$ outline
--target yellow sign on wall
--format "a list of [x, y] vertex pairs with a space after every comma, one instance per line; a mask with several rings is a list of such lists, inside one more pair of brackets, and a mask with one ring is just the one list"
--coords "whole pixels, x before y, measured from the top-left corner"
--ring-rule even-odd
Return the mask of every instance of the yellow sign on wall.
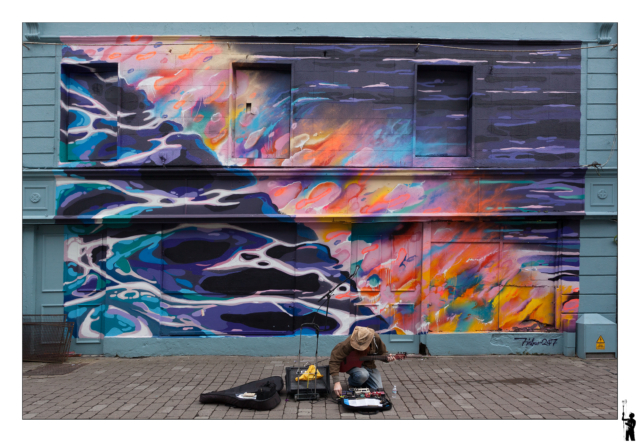
[[599, 350], [605, 350], [605, 342], [601, 335], [597, 340], [596, 345], [596, 349]]

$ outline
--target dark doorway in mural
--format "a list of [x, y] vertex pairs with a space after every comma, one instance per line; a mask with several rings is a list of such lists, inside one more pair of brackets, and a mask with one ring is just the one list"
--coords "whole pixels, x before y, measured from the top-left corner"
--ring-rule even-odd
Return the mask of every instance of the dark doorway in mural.
[[88, 64], [62, 64], [61, 69], [61, 95], [60, 141], [66, 152], [66, 161], [98, 161], [116, 159], [118, 154], [118, 111], [120, 107], [121, 94], [120, 94], [117, 63], [90, 63]]
[[469, 149], [468, 144], [471, 132], [468, 126], [471, 119], [471, 103], [472, 67], [448, 66], [417, 66], [416, 99], [416, 125], [415, 156], [420, 157], [461, 157], [468, 156]]

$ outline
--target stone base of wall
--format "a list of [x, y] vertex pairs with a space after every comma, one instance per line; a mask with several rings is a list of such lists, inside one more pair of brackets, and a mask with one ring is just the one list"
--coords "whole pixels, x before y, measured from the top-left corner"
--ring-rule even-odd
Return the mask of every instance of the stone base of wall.
[[[288, 356], [297, 355], [300, 342], [299, 335], [289, 337], [231, 337], [209, 338], [105, 338], [103, 342], [103, 352], [105, 356], [132, 357], [167, 356], [172, 355], [236, 355], [259, 356]], [[565, 348], [563, 333], [448, 333], [422, 335], [420, 341], [425, 342], [432, 356], [500, 355], [523, 354], [559, 354], [574, 355]], [[327, 358], [335, 345], [345, 339], [345, 336], [320, 336], [318, 355]], [[302, 336], [302, 353], [305, 358], [313, 357], [315, 353], [316, 340], [315, 336]]]
[[460, 356], [473, 355], [499, 355], [522, 354], [563, 354], [564, 341], [562, 333], [487, 333], [452, 333], [426, 334], [426, 344], [431, 355], [437, 356], [452, 355]]

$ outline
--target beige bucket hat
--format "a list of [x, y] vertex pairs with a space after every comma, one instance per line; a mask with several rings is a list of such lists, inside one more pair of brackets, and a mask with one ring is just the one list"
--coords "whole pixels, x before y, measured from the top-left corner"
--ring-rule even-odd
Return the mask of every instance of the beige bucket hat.
[[361, 351], [367, 349], [371, 343], [375, 333], [373, 329], [365, 327], [356, 326], [351, 336], [350, 341], [351, 347], [357, 351]]

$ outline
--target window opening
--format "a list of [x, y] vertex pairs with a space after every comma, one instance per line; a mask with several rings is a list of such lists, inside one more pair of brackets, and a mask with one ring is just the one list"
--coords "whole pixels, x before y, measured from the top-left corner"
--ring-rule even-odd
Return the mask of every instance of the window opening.
[[444, 66], [418, 66], [417, 72], [416, 95], [416, 118], [415, 157], [464, 157], [469, 156], [470, 135], [471, 87], [472, 67]]
[[234, 86], [236, 107], [234, 129], [234, 158], [256, 158], [271, 159], [288, 158], [290, 149], [291, 105], [291, 65], [281, 65], [264, 67], [248, 66], [234, 66]]
[[60, 139], [62, 160], [71, 161], [99, 161], [115, 159], [118, 153], [118, 111], [120, 103], [120, 95], [118, 85], [118, 63], [94, 63], [92, 64], [62, 65], [61, 70], [61, 116]]

